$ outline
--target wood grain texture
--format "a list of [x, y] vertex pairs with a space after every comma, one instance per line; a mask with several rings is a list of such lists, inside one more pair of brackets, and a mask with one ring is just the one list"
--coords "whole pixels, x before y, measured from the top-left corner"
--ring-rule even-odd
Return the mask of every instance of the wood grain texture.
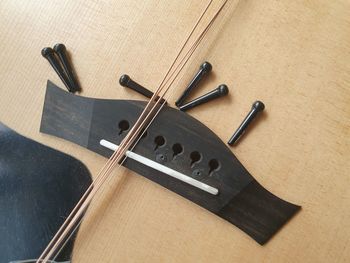
[[[91, 208], [79, 234], [73, 262], [287, 262], [346, 262], [350, 256], [350, 192], [349, 188], [350, 150], [350, 26], [350, 3], [345, 0], [328, 1], [324, 0], [275, 1], [242, 0], [231, 1], [207, 38], [180, 78], [170, 100], [173, 103], [202, 61], [209, 60], [214, 68], [212, 76], [195, 96], [210, 90], [222, 82], [231, 88], [229, 97], [197, 108], [189, 112], [217, 133], [220, 138], [228, 139], [248, 111], [252, 102], [258, 98], [266, 104], [266, 113], [233, 151], [248, 170], [270, 191], [302, 206], [303, 210], [277, 235], [266, 246], [261, 247], [230, 225], [172, 193], [123, 169], [108, 195], [98, 200]], [[83, 89], [83, 95], [94, 97], [140, 99], [140, 96], [120, 87], [117, 80], [124, 72], [154, 91], [203, 7], [202, 1], [141, 1], [131, 0], [111, 1], [30, 1], [6, 0], [0, 2], [0, 120], [22, 134], [70, 154], [82, 160], [94, 175], [103, 166], [104, 159], [77, 146], [39, 133], [40, 117], [44, 99], [44, 88], [48, 78], [59, 84], [58, 78], [40, 54], [41, 47], [63, 42], [71, 52], [74, 65]]]
[[[154, 169], [129, 158], [124, 162], [123, 166], [172, 191], [228, 221], [241, 229], [261, 245], [267, 243], [302, 207], [292, 204], [276, 196], [264, 189], [244, 167], [221, 139], [207, 127], [189, 115], [166, 105], [147, 129], [147, 133], [131, 151], [150, 160], [164, 165], [172, 169], [218, 189], [218, 195], [212, 195]], [[48, 80], [41, 123], [40, 132], [70, 141], [108, 158], [112, 155], [112, 151], [100, 145], [101, 138], [119, 146], [127, 133], [119, 128], [119, 123], [128, 121], [128, 127], [132, 127], [141, 114], [142, 110], [146, 105], [146, 101], [128, 100], [95, 99], [74, 95], [61, 89]], [[191, 155], [196, 152], [200, 156], [198, 160], [191, 165]], [[161, 146], [155, 145], [156, 138], [162, 136], [164, 142]], [[215, 160], [218, 164], [218, 168], [212, 171], [209, 164]], [[177, 143], [183, 150], [175, 156], [174, 148]]]

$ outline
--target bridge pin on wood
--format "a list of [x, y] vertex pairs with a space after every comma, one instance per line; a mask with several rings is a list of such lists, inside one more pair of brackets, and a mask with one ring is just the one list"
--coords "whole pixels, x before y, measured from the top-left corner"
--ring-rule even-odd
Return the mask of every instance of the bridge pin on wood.
[[[124, 75], [121, 76], [119, 80], [119, 84], [124, 87], [131, 89], [148, 98], [152, 98], [152, 97], [154, 93], [141, 85], [133, 80], [131, 79], [129, 75], [124, 74]], [[162, 99], [161, 102], [162, 104], [164, 101], [164, 99]]]
[[74, 86], [73, 88], [69, 79], [65, 73], [58, 59], [55, 55], [55, 51], [51, 48], [50, 47], [46, 47], [41, 50], [41, 52], [42, 56], [48, 60], [50, 64], [56, 72], [68, 90], [70, 92], [74, 93]]
[[54, 50], [58, 56], [64, 68], [68, 78], [70, 80], [71, 84], [74, 89], [74, 93], [76, 91], [80, 91], [81, 89], [78, 82], [75, 74], [67, 55], [67, 51], [65, 45], [61, 43], [59, 43], [54, 46]]
[[142, 86], [136, 82], [132, 80], [129, 76], [125, 74], [120, 77], [119, 82], [121, 86], [131, 89], [135, 91], [148, 98], [150, 98], [153, 96], [153, 92]]
[[215, 89], [183, 105], [178, 108], [182, 111], [185, 111], [189, 109], [193, 108], [197, 106], [210, 101], [217, 98], [222, 97], [228, 94], [229, 93], [229, 89], [228, 88], [225, 84], [221, 84]]
[[183, 93], [178, 99], [175, 103], [176, 106], [179, 107], [182, 105], [191, 92], [191, 91], [197, 87], [199, 83], [212, 69], [212, 65], [208, 62], [204, 62], [200, 67], [199, 71], [196, 74], [188, 85]]
[[255, 101], [252, 106], [251, 110], [238, 128], [229, 140], [228, 143], [230, 145], [234, 145], [243, 134], [247, 128], [253, 120], [258, 114], [258, 113], [263, 111], [265, 107], [264, 103], [260, 101]]

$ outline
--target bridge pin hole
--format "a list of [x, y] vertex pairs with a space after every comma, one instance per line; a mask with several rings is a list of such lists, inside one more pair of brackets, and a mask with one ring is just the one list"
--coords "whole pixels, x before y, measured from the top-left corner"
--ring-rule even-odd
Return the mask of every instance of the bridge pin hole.
[[160, 136], [155, 137], [155, 140], [154, 141], [156, 145], [154, 150], [157, 150], [158, 148], [163, 146], [164, 144], [165, 146], [165, 138], [163, 136], [159, 135]]
[[118, 125], [119, 129], [119, 134], [120, 136], [123, 132], [128, 130], [130, 126], [128, 121], [127, 120], [123, 120], [121, 121], [120, 121]]
[[183, 151], [183, 146], [179, 143], [175, 143], [172, 148], [173, 152], [173, 159], [178, 155], [182, 153]]
[[190, 166], [192, 167], [201, 160], [201, 155], [198, 151], [194, 151], [192, 152], [191, 152], [190, 156], [191, 162]]
[[209, 175], [213, 173], [215, 171], [219, 169], [220, 165], [218, 161], [219, 160], [213, 159], [211, 159], [208, 164], [209, 164]]

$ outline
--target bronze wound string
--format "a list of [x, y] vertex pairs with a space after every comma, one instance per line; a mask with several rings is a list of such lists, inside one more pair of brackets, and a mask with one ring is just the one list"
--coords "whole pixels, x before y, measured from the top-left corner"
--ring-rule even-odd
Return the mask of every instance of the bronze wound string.
[[121, 164], [125, 159], [124, 155], [130, 146], [132, 144], [140, 140], [141, 136], [139, 136], [140, 132], [146, 132], [146, 130], [151, 124], [162, 108], [165, 102], [159, 106], [160, 101], [164, 97], [179, 74], [196, 49], [206, 33], [209, 29], [220, 12], [223, 8], [227, 1], [226, 0], [221, 7], [210, 21], [206, 28], [202, 32], [181, 60], [177, 66], [175, 65], [182, 52], [210, 5], [212, 1], [210, 1], [193, 28], [171, 66], [162, 81], [160, 85], [146, 106], [143, 112], [131, 130], [121, 143], [119, 147], [113, 154], [98, 174], [96, 178], [79, 201], [56, 234], [36, 262], [47, 262], [53, 255], [57, 255], [60, 250], [60, 245], [64, 244], [69, 240], [64, 238], [72, 235], [80, 222], [82, 215], [96, 193], [105, 183], [110, 178], [109, 174], [118, 163]]

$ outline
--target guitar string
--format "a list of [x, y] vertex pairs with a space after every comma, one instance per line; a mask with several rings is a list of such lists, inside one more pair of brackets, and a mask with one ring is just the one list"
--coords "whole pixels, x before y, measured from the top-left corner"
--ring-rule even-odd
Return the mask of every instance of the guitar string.
[[[151, 121], [152, 122], [155, 118], [157, 114], [158, 114], [161, 109], [161, 107], [157, 112], [156, 114]], [[208, 27], [206, 29], [204, 33], [208, 30], [212, 23], [210, 23]], [[219, 13], [223, 7], [225, 5], [223, 5], [218, 12]], [[145, 132], [149, 126], [150, 125], [150, 123], [144, 131]], [[215, 15], [213, 21], [217, 16], [218, 14]], [[138, 140], [139, 141], [142, 137], [140, 136]], [[177, 75], [180, 73], [179, 71]], [[202, 34], [203, 36], [205, 35], [203, 34]], [[198, 42], [197, 46], [199, 44]], [[170, 83], [169, 87], [171, 85]], [[164, 106], [164, 105], [165, 104], [161, 105]], [[187, 61], [189, 58], [188, 56], [188, 58]], [[136, 143], [135, 146], [137, 143], [136, 141]], [[202, 36], [201, 37], [202, 39]]]
[[[180, 64], [175, 68], [179, 70], [178, 72], [173, 79], [168, 85], [166, 89], [163, 94], [163, 95], [160, 96], [157, 101], [161, 101], [167, 92], [168, 90], [176, 79], [179, 74], [190, 58], [199, 44], [214, 21], [212, 20], [207, 26], [204, 30], [200, 35], [193, 45], [191, 49], [187, 52], [185, 56], [181, 61], [180, 63], [184, 63], [182, 65]], [[130, 143], [132, 143], [133, 139], [138, 136], [139, 136], [139, 138], [137, 142], [142, 138], [142, 136], [146, 131], [145, 129], [141, 135], [141, 136], [138, 135], [140, 131], [144, 128], [140, 127], [139, 127], [137, 131], [133, 135], [134, 137], [132, 138]], [[126, 145], [127, 147], [125, 148], [129, 148], [131, 146]], [[153, 110], [157, 105], [156, 105], [151, 109]], [[215, 14], [214, 19], [218, 16], [216, 15]], [[147, 123], [146, 119], [145, 121], [144, 119], [144, 123]], [[137, 143], [133, 146], [135, 147]], [[164, 83], [168, 83], [168, 80], [167, 82]], [[221, 7], [220, 11], [222, 9]], [[177, 68], [181, 67], [180, 68], [180, 69]], [[131, 151], [133, 149], [132, 147]], [[187, 55], [187, 59], [186, 57]]]
[[[60, 253], [70, 239], [73, 235], [75, 232], [79, 227], [83, 220], [82, 220], [83, 218], [82, 217], [71, 232], [71, 234], [67, 237], [66, 241], [62, 244], [61, 248], [57, 251], [55, 255], [52, 259], [55, 260], [56, 258]], [[161, 110], [166, 103], [165, 100], [160, 107], [156, 114], [152, 119], [151, 122], [157, 117], [157, 115]], [[109, 177], [105, 183], [105, 185], [109, 182], [111, 181], [112, 177]], [[126, 155], [122, 161], [123, 162], [127, 159]], [[151, 123], [146, 126], [146, 130], [151, 124]], [[138, 139], [138, 140], [136, 143], [140, 140], [142, 136], [141, 135]], [[95, 197], [95, 201], [96, 199], [98, 197]], [[100, 190], [100, 194], [101, 196], [101, 192]], [[143, 131], [146, 132], [146, 131], [147, 130]]]
[[[147, 131], [148, 127], [152, 124], [153, 121], [157, 116], [160, 111], [163, 107], [165, 105], [166, 101], [164, 101], [161, 105], [160, 107], [149, 123], [145, 128], [143, 132], [138, 138], [134, 145], [133, 145], [132, 149], [129, 150], [133, 151], [132, 150], [137, 144], [141, 139], [143, 134]], [[58, 252], [57, 250], [56, 256], [53, 258], [54, 260], [63, 248], [65, 244], [69, 241], [69, 239], [74, 233], [74, 232], [78, 227], [82, 221], [83, 220], [80, 220], [77, 225], [71, 233], [69, 237], [68, 238], [62, 246], [60, 250]], [[106, 184], [110, 181], [112, 177], [107, 177], [106, 180], [108, 180], [103, 183]], [[121, 165], [127, 158], [125, 155], [124, 158], [121, 162]], [[144, 121], [146, 121], [145, 119]], [[96, 197], [95, 198], [96, 200]]]
[[[171, 65], [166, 73], [159, 86], [152, 97], [157, 97], [159, 88], [162, 86], [165, 80], [168, 76], [172, 68], [181, 54], [188, 42], [191, 37], [198, 26], [200, 22], [211, 5], [213, 1], [214, 0], [210, 0], [201, 14], [192, 28], [185, 41], [177, 55], [173, 61]], [[171, 78], [171, 74], [170, 77], [168, 78]], [[174, 72], [176, 70], [175, 68]], [[151, 99], [152, 101], [152, 98]]]
[[[199, 38], [195, 43], [191, 49], [187, 53], [185, 56], [182, 61], [186, 58], [186, 55], [188, 55], [188, 53], [190, 53], [180, 69], [171, 82], [168, 86], [163, 94], [160, 98], [158, 98], [156, 102], [159, 102], [163, 97], [169, 89], [174, 81], [181, 71], [184, 66], [187, 62], [200, 42], [211, 25], [216, 18], [218, 14], [226, 3], [228, 1], [225, 1], [225, 2], [219, 10], [218, 12], [213, 18], [207, 27], [202, 33], [199, 37]], [[124, 147], [128, 148], [132, 142], [135, 137], [137, 137], [137, 131], [135, 134], [131, 134], [133, 135], [129, 141], [129, 143]], [[158, 110], [151, 121], [152, 122], [158, 114], [163, 106], [164, 106], [165, 101]], [[153, 111], [153, 109], [158, 105], [154, 105], [154, 106], [149, 114], [150, 116]], [[145, 130], [144, 128], [143, 134], [147, 129], [151, 123], [148, 125]], [[134, 146], [135, 146], [142, 136], [140, 136], [138, 140]], [[89, 203], [91, 198], [90, 197], [87, 203]], [[180, 66], [181, 62], [180, 63], [175, 70]], [[141, 131], [139, 130], [143, 127], [139, 127], [138, 131]], [[125, 155], [121, 155], [122, 158]], [[123, 162], [126, 159], [124, 158]], [[172, 73], [174, 74], [175, 71]], [[169, 77], [168, 82], [170, 79]], [[120, 158], [116, 158], [119, 159], [120, 161]], [[176, 56], [179, 57], [179, 56], [180, 55]], [[165, 84], [167, 83], [166, 81]]]
[[[179, 72], [177, 73], [176, 74], [172, 81], [168, 85], [162, 96], [159, 96], [158, 101], [161, 101], [173, 83], [174, 82], [181, 71], [186, 64], [189, 59], [192, 55], [201, 41], [204, 37], [207, 32], [208, 31], [215, 20], [228, 1], [229, 0], [226, 0], [221, 6], [210, 21], [209, 23], [194, 43], [191, 48], [180, 62], [180, 63], [176, 68], [177, 70], [180, 66]], [[138, 132], [140, 132], [141, 129], [142, 131], [142, 126], [138, 131], [133, 137], [138, 136]], [[143, 135], [145, 131], [145, 129], [142, 134]], [[181, 67], [181, 63], [183, 63], [182, 65]], [[140, 138], [142, 137], [141, 135]], [[186, 57], [187, 55], [187, 59]]]
[[[81, 202], [86, 204], [90, 203], [92, 196], [98, 189], [94, 190], [93, 186], [101, 182], [96, 180], [95, 180], [88, 189], [80, 201], [77, 206], [80, 206]], [[118, 152], [122, 152], [122, 150], [118, 151], [115, 151], [115, 155], [114, 153], [111, 158], [114, 162], [111, 162], [100, 171], [103, 171], [99, 174], [105, 175], [109, 170], [113, 169], [115, 165], [115, 164], [121, 159], [117, 157], [119, 156], [123, 157], [120, 153], [118, 154]], [[192, 30], [189, 37], [187, 38], [185, 43], [181, 49], [176, 59], [180, 56], [180, 54], [196, 27], [199, 22], [208, 8], [212, 1], [211, 0], [203, 13]], [[74, 215], [79, 214], [80, 216], [79, 210], [83, 210], [84, 212], [86, 206], [83, 204], [80, 209], [76, 212], [78, 213], [72, 213], [72, 215]], [[50, 251], [47, 252], [49, 252], [47, 256], [45, 257], [44, 261], [49, 259], [50, 257]], [[55, 249], [55, 245], [54, 244], [51, 251]], [[41, 255], [38, 261], [40, 261], [42, 257]], [[160, 90], [159, 91], [157, 90], [155, 97]], [[45, 250], [42, 255], [45, 256]], [[170, 72], [171, 68], [170, 68], [167, 74]], [[160, 99], [159, 98], [156, 102], [160, 101]], [[152, 109], [149, 114], [149, 116], [152, 112]], [[173, 67], [174, 63], [170, 66]], [[123, 146], [119, 148], [123, 149]], [[59, 235], [61, 231], [59, 231], [58, 234]], [[161, 84], [164, 82], [164, 79]], [[149, 101], [152, 102], [152, 99]], [[132, 134], [131, 132], [128, 134]], [[61, 240], [57, 240], [58, 242]], [[99, 175], [98, 178], [100, 178]], [[66, 218], [69, 219], [71, 218]]]
[[[216, 18], [223, 8], [227, 1], [228, 0], [226, 0], [221, 7], [214, 16], [210, 22], [195, 42], [192, 47], [187, 53], [180, 63], [184, 63], [183, 64], [169, 85], [163, 95], [159, 97], [157, 101], [159, 101], [160, 102], [168, 90], [187, 62], [204, 36], [211, 26]], [[136, 133], [133, 133], [133, 137], [132, 137], [130, 142], [131, 144], [134, 140], [142, 130], [144, 125], [148, 121], [144, 120], [142, 121], [141, 126], [137, 129]], [[146, 130], [147, 129], [144, 129], [142, 135], [140, 136], [138, 142], [142, 137], [142, 136]], [[155, 104], [151, 111], [155, 110], [156, 105], [158, 104]], [[126, 146], [127, 150], [130, 146], [130, 144]], [[177, 68], [181, 65], [179, 65], [175, 68]], [[133, 146], [134, 147], [135, 147], [137, 143]], [[187, 60], [186, 58], [187, 55]]]

